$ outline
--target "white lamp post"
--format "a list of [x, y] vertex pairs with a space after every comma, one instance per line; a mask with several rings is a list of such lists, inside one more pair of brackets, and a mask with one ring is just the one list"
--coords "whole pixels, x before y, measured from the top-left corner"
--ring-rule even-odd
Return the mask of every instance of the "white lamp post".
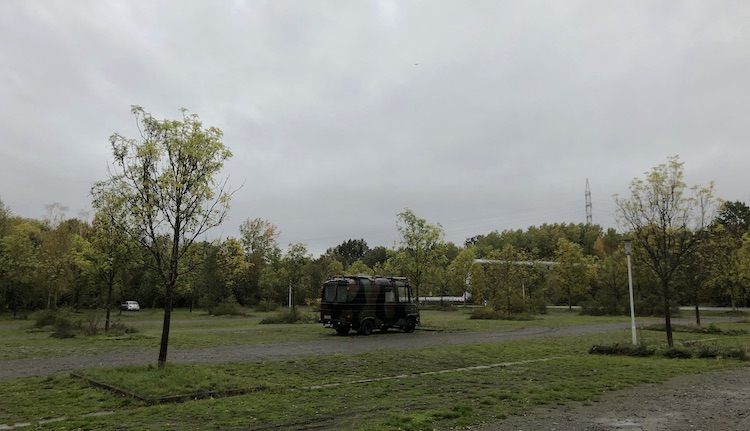
[[630, 302], [631, 326], [632, 341], [633, 345], [637, 345], [636, 327], [635, 323], [634, 302], [633, 288], [632, 281], [631, 258], [631, 239], [625, 239], [624, 242], [625, 253], [627, 257], [628, 277], [629, 294]]

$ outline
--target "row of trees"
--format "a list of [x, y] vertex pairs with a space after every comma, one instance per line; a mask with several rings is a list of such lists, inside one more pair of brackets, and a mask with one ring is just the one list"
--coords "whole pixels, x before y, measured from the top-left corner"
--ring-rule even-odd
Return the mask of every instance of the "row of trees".
[[[283, 253], [278, 240], [280, 231], [272, 222], [258, 218], [245, 220], [240, 226], [240, 236], [216, 241], [193, 241], [180, 258], [177, 270], [179, 275], [174, 289], [173, 306], [198, 307], [211, 311], [221, 303], [234, 302], [247, 307], [269, 304], [286, 304], [292, 289], [292, 304], [302, 304], [316, 299], [323, 281], [328, 277], [339, 274], [395, 274], [408, 276], [419, 296], [462, 295], [469, 287], [470, 274], [476, 258], [498, 259], [512, 261], [538, 259], [532, 251], [516, 248], [505, 233], [487, 235], [497, 243], [492, 245], [482, 237], [474, 238], [475, 243], [460, 247], [443, 240], [443, 231], [439, 224], [430, 224], [407, 209], [396, 217], [401, 240], [395, 248], [378, 247], [370, 248], [364, 239], [347, 240], [316, 258], [309, 254], [304, 244], [290, 244]], [[40, 220], [16, 217], [0, 201], [0, 281], [3, 309], [17, 314], [44, 308], [68, 307], [108, 309], [127, 299], [139, 299], [145, 306], [166, 307], [166, 293], [157, 258], [142, 241], [121, 232], [105, 213], [97, 212], [91, 221], [80, 218], [66, 218], [67, 209], [59, 204], [49, 205], [47, 218]], [[475, 276], [474, 291], [477, 303], [496, 297], [498, 287], [491, 282], [479, 289], [481, 276]], [[583, 254], [577, 243], [561, 236], [556, 240], [565, 247], [573, 248], [574, 252], [560, 252], [560, 259], [576, 259]], [[567, 224], [528, 229], [554, 232], [569, 229]], [[170, 249], [167, 236], [157, 236], [154, 241], [166, 250]], [[502, 265], [483, 268], [491, 280]], [[506, 277], [504, 283], [510, 286], [520, 277]], [[528, 269], [514, 265], [510, 269], [520, 274]], [[530, 279], [526, 284], [529, 290], [540, 284]]]
[[[175, 287], [174, 305], [201, 308], [211, 311], [218, 305], [230, 301], [246, 307], [271, 304], [286, 304], [292, 287], [292, 304], [302, 304], [317, 298], [323, 279], [340, 273], [395, 274], [408, 276], [420, 296], [462, 296], [468, 289], [475, 303], [487, 302], [499, 311], [518, 312], [532, 308], [534, 303], [583, 306], [590, 313], [621, 314], [628, 312], [626, 268], [621, 233], [595, 225], [569, 224], [547, 224], [522, 231], [493, 232], [469, 239], [462, 247], [443, 241], [441, 225], [428, 223], [407, 209], [397, 216], [397, 227], [403, 232], [396, 248], [370, 247], [364, 239], [349, 239], [314, 259], [303, 244], [290, 244], [283, 253], [278, 240], [280, 230], [268, 220], [248, 219], [240, 225], [240, 237], [230, 237], [218, 242], [194, 241], [179, 264], [181, 275]], [[165, 307], [165, 292], [154, 259], [141, 243], [119, 233], [100, 212], [90, 222], [77, 218], [64, 219], [64, 206], [50, 205], [50, 217], [40, 220], [13, 217], [3, 205], [0, 220], [0, 282], [3, 308], [15, 313], [48, 307], [101, 308], [134, 298], [148, 306]], [[743, 202], [726, 202], [690, 252], [683, 257], [684, 263], [673, 271], [668, 305], [706, 303], [725, 306], [746, 306], [750, 276], [750, 240], [747, 236], [750, 210]], [[634, 281], [639, 315], [664, 313], [663, 282], [649, 265], [648, 247], [637, 243], [634, 249]], [[540, 246], [553, 252], [540, 254]], [[598, 232], [591, 242], [589, 232]]]
[[[518, 313], [540, 310], [547, 304], [581, 305], [589, 313], [621, 314], [628, 310], [627, 283], [621, 233], [595, 225], [558, 223], [474, 236], [460, 246], [445, 241], [442, 226], [419, 217], [407, 208], [395, 218], [400, 240], [393, 248], [369, 247], [364, 239], [349, 239], [314, 259], [303, 244], [290, 244], [283, 254], [278, 243], [279, 229], [271, 221], [250, 218], [242, 224], [239, 236], [212, 243], [201, 239], [209, 229], [223, 222], [232, 192], [217, 176], [232, 153], [223, 145], [221, 130], [203, 127], [198, 117], [183, 111], [182, 120], [157, 120], [136, 105], [133, 109], [140, 136], [134, 140], [114, 133], [110, 139], [114, 162], [107, 179], [94, 185], [92, 192], [95, 215], [90, 223], [86, 217], [66, 219], [64, 206], [50, 205], [46, 220], [17, 218], [0, 202], [0, 307], [16, 313], [62, 305], [104, 309], [108, 327], [111, 307], [126, 298], [165, 308], [159, 364], [166, 362], [171, 310], [175, 306], [201, 307], [211, 311], [223, 304], [258, 305], [290, 302], [292, 306], [316, 299], [323, 280], [334, 274], [357, 273], [406, 275], [419, 296], [462, 296], [468, 289], [475, 304], [487, 304], [499, 312]], [[665, 314], [671, 345], [670, 310], [679, 303], [745, 304], [750, 280], [749, 208], [742, 202], [721, 203], [713, 195], [713, 188], [689, 187], [682, 180], [682, 165], [676, 157], [648, 172], [645, 179], [634, 179], [628, 198], [615, 197], [619, 225], [634, 242], [636, 301], [638, 314]]]

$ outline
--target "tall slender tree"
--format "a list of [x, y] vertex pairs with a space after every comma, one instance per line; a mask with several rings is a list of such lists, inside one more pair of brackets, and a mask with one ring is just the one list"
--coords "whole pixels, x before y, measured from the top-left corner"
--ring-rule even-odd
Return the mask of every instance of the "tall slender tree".
[[426, 220], [417, 216], [408, 208], [398, 215], [397, 228], [401, 237], [400, 242], [403, 252], [400, 265], [414, 288], [417, 300], [420, 294], [419, 290], [421, 285], [425, 280], [428, 269], [433, 265], [440, 264], [444, 257], [442, 250], [444, 243], [444, 233], [441, 224], [434, 225], [428, 224]]
[[574, 300], [583, 299], [587, 294], [590, 287], [590, 281], [593, 275], [591, 270], [593, 261], [583, 254], [583, 247], [564, 238], [558, 238], [555, 260], [557, 264], [550, 268], [549, 282], [556, 284], [561, 289], [569, 307], [571, 310]]
[[94, 217], [92, 225], [93, 229], [91, 253], [88, 257], [92, 264], [92, 270], [96, 279], [104, 285], [106, 291], [105, 308], [105, 332], [109, 331], [111, 312], [111, 308], [115, 298], [115, 286], [118, 278], [122, 278], [124, 271], [133, 263], [138, 263], [134, 258], [136, 254], [132, 247], [133, 241], [128, 237], [111, 222], [110, 216], [99, 212]]
[[115, 226], [140, 243], [153, 257], [153, 266], [163, 282], [165, 298], [165, 307], [158, 365], [163, 368], [167, 358], [170, 323], [176, 283], [181, 274], [194, 268], [179, 264], [197, 238], [211, 228], [220, 224], [227, 214], [230, 197], [226, 182], [217, 180], [217, 176], [232, 153], [222, 142], [222, 131], [214, 127], [204, 128], [198, 116], [183, 109], [181, 120], [158, 120], [139, 106], [133, 106], [131, 111], [139, 127], [139, 138], [131, 139], [115, 133], [110, 138], [114, 161], [107, 180], [96, 183], [93, 188], [94, 205], [100, 212], [113, 215], [109, 218]]
[[249, 264], [246, 283], [242, 292], [238, 292], [238, 301], [246, 305], [254, 302], [270, 299], [262, 293], [261, 282], [263, 272], [269, 273], [269, 266], [278, 264], [281, 258], [281, 250], [278, 240], [281, 233], [278, 227], [269, 221], [258, 218], [253, 219], [246, 219], [239, 227], [241, 235], [240, 240], [244, 248]]
[[312, 259], [306, 245], [302, 243], [289, 244], [287, 251], [282, 260], [282, 266], [286, 269], [292, 289], [292, 306], [295, 310], [295, 303], [298, 299], [300, 290], [305, 293], [305, 287], [309, 286], [306, 268]]

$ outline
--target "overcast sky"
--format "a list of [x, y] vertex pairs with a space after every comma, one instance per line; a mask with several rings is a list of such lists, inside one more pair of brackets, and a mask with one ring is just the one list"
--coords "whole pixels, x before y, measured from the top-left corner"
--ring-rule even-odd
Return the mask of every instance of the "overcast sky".
[[468, 236], [549, 223], [585, 223], [585, 180], [590, 182], [594, 223], [615, 228], [613, 193], [626, 194], [631, 181], [675, 154], [684, 162], [687, 183], [705, 185], [714, 180], [719, 197], [750, 203], [750, 1], [347, 1], [101, 1], [1, 0], [0, 5], [0, 198], [14, 215], [43, 219], [46, 205], [56, 201], [68, 207], [70, 218], [90, 209], [91, 183], [105, 178], [112, 158], [108, 138], [114, 132], [135, 138], [138, 133], [129, 107], [137, 103], [157, 118], [179, 118], [182, 106], [199, 115], [206, 126], [219, 127], [234, 155], [222, 173], [237, 190], [228, 222], [211, 232], [214, 237], [239, 236], [238, 224], [249, 218], [264, 218], [281, 228], [280, 244], [305, 243], [315, 256], [348, 239], [364, 238], [371, 247], [394, 245], [397, 214], [407, 208], [426, 221], [443, 225], [447, 240], [461, 245]]

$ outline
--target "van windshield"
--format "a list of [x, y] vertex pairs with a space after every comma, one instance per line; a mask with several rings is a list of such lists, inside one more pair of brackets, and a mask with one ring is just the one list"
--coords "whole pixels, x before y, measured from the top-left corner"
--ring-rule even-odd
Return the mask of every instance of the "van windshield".
[[324, 285], [323, 300], [327, 302], [347, 302], [347, 291], [348, 293], [347, 285]]

